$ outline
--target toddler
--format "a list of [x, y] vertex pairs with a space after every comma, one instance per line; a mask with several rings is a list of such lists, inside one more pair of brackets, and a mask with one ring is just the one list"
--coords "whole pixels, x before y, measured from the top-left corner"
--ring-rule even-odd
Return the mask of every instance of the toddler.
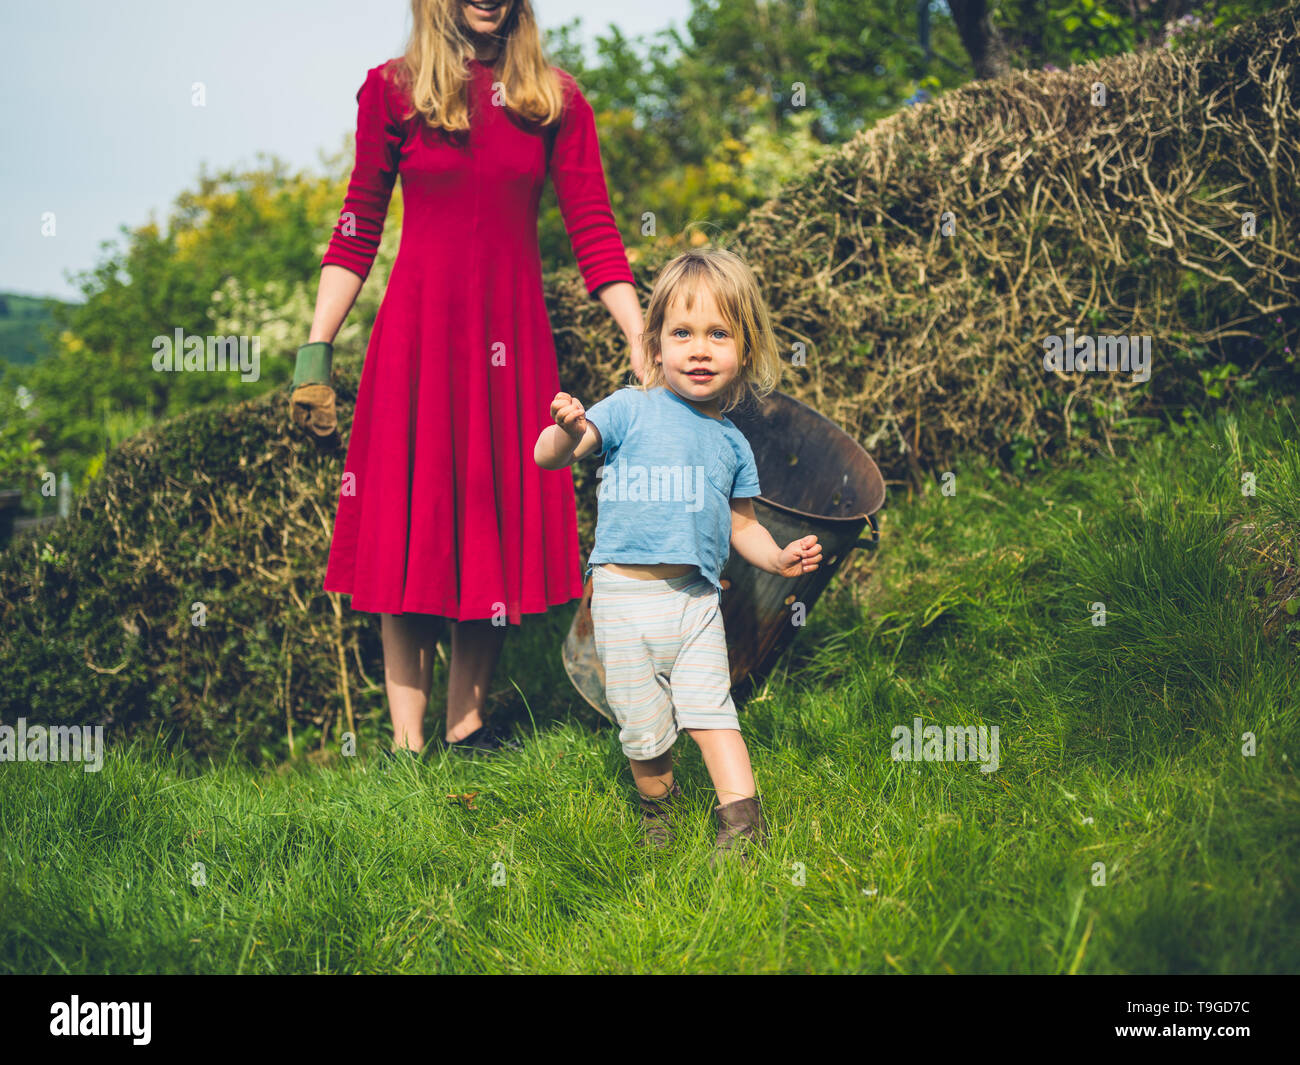
[[709, 248], [684, 253], [664, 267], [651, 294], [643, 346], [648, 365], [642, 385], [624, 387], [586, 410], [577, 399], [561, 391], [550, 404], [554, 425], [543, 430], [535, 446], [535, 461], [545, 469], [560, 469], [590, 454], [602, 455], [596, 532], [587, 572], [593, 579], [591, 608], [596, 654], [605, 672], [607, 701], [617, 720], [642, 809], [643, 842], [662, 847], [672, 839], [671, 811], [682, 790], [673, 780], [671, 750], [681, 730], [698, 743], [717, 795], [717, 835], [711, 860], [766, 839], [767, 827], [730, 690], [730, 671], [721, 609], [719, 577], [732, 545], [751, 565], [791, 579], [818, 567], [822, 549], [812, 534], [780, 548], [756, 519], [751, 498], [761, 493], [753, 452], [741, 431], [724, 415], [748, 393], [760, 398], [775, 389], [781, 366], [766, 307], [750, 268], [733, 252]]

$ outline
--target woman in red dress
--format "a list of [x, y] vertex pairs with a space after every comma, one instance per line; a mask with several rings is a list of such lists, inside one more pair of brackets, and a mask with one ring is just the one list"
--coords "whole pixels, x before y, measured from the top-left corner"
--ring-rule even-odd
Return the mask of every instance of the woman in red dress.
[[381, 613], [386, 685], [397, 750], [424, 747], [423, 719], [430, 692], [438, 616], [450, 619], [452, 647], [444, 740], [459, 749], [488, 750], [519, 746], [483, 718], [484, 702], [508, 625], [581, 596], [583, 590], [572, 471], [544, 471], [532, 461], [533, 444], [549, 420], [549, 402], [560, 389], [557, 359], [543, 294], [537, 225], [539, 197], [549, 175], [588, 293], [604, 303], [630, 342], [633, 369], [640, 376], [641, 309], [608, 198], [592, 109], [569, 74], [546, 63], [530, 0], [413, 0], [413, 33], [404, 57], [371, 69], [360, 89], [355, 162], [342, 215], [324, 257], [310, 342], [332, 342], [373, 264], [395, 178], [401, 174], [405, 209], [399, 248], [365, 356], [323, 588], [352, 595], [352, 609]]

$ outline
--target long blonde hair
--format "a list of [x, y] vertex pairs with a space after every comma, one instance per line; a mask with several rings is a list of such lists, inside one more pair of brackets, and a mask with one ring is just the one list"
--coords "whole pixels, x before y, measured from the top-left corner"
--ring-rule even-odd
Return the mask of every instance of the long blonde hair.
[[[470, 129], [467, 84], [470, 76], [468, 62], [475, 57], [474, 45], [460, 16], [461, 0], [411, 0], [412, 31], [402, 59], [390, 64], [389, 77], [406, 93], [408, 119], [418, 112], [428, 126], [454, 132]], [[558, 120], [563, 106], [563, 88], [547, 58], [530, 0], [504, 0], [511, 6], [498, 34], [505, 39], [493, 67], [494, 80], [503, 83], [503, 101], [508, 108], [525, 119], [546, 126]]]
[[726, 249], [707, 246], [685, 252], [667, 263], [658, 274], [648, 305], [646, 330], [641, 336], [647, 374], [638, 387], [645, 390], [667, 384], [662, 365], [654, 360], [662, 356], [661, 335], [667, 310], [680, 295], [685, 309], [689, 311], [702, 286], [707, 288], [738, 344], [738, 374], [728, 387], [719, 411], [724, 413], [740, 404], [748, 393], [758, 400], [775, 390], [783, 369], [765, 300], [752, 270], [738, 255]]

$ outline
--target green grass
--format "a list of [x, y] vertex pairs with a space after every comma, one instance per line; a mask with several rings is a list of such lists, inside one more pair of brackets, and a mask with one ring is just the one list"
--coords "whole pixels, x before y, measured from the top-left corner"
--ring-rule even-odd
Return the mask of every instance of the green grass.
[[[676, 846], [658, 856], [640, 853], [630, 779], [613, 731], [580, 706], [540, 712], [525, 753], [498, 762], [441, 760], [383, 770], [373, 754], [382, 737], [363, 736], [363, 756], [320, 767], [302, 758], [273, 772], [233, 765], [194, 767], [141, 744], [113, 749], [99, 774], [60, 764], [0, 765], [0, 970], [11, 972], [1027, 972], [1040, 973], [1295, 972], [1298, 968], [1297, 622], [1278, 603], [1262, 561], [1299, 558], [1300, 437], [1289, 409], [1264, 406], [1186, 430], [1160, 432], [1122, 461], [1104, 457], [1020, 482], [971, 461], [958, 466], [956, 495], [892, 496], [877, 557], [856, 557], [810, 614], [808, 626], [741, 717], [774, 837], [753, 869], [708, 870], [712, 795], [699, 753], [685, 736], [676, 748], [689, 811]], [[919, 716], [929, 723], [999, 725], [1002, 767], [986, 775], [973, 763], [891, 761], [890, 730]], [[516, 717], [531, 732], [528, 706], [552, 706], [534, 678], [550, 678], [572, 606], [512, 633], [494, 684], [523, 698]], [[1243, 516], [1256, 524], [1255, 549], [1223, 532]], [[440, 665], [429, 723], [432, 735], [446, 680]], [[1255, 472], [1258, 495], [1242, 497], [1241, 472]], [[446, 796], [477, 791], [473, 810]], [[1106, 625], [1093, 625], [1093, 603], [1105, 604]], [[1256, 736], [1257, 754], [1242, 755], [1245, 732]]]

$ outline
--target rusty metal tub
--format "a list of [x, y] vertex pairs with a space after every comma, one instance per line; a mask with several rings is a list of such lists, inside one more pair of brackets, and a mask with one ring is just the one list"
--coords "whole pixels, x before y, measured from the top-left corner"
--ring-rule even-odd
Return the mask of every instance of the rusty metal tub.
[[[777, 391], [755, 405], [752, 401], [727, 415], [745, 435], [753, 451], [763, 493], [753, 500], [756, 517], [780, 546], [815, 532], [822, 547], [822, 563], [816, 571], [791, 580], [754, 568], [733, 549], [720, 577], [733, 697], [739, 706], [759, 685], [794, 637], [818, 598], [854, 547], [875, 548], [880, 538], [873, 516], [885, 499], [884, 483], [878, 468], [864, 449], [832, 422], [791, 397]], [[604, 696], [604, 674], [594, 648], [590, 608], [593, 583], [588, 577], [579, 606], [563, 646], [562, 659], [571, 681], [585, 700], [607, 719], [615, 720]]]

